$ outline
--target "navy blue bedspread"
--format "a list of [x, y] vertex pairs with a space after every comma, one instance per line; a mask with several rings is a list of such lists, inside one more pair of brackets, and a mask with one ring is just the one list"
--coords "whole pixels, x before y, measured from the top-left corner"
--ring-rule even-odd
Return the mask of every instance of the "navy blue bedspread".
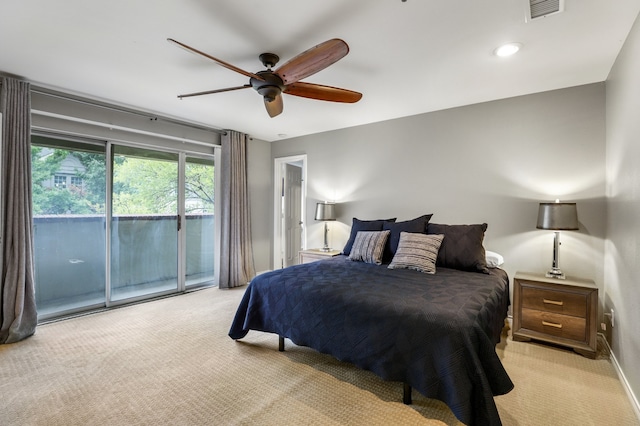
[[492, 269], [490, 275], [439, 268], [434, 276], [410, 270], [391, 270], [386, 267], [351, 261], [343, 255], [333, 258], [266, 273], [255, 277], [247, 288], [228, 335], [234, 339], [241, 339], [251, 330], [270, 332], [290, 339], [297, 345], [306, 346], [375, 373], [382, 379], [407, 383], [427, 397], [441, 400], [447, 404], [459, 420], [468, 425], [501, 425], [493, 396], [508, 393], [514, 386], [495, 351], [495, 345], [499, 342], [509, 304], [509, 279], [502, 269]]

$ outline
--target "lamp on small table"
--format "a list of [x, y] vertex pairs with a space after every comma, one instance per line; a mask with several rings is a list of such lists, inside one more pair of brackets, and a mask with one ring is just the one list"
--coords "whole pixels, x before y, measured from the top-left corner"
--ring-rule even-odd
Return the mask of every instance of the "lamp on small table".
[[335, 207], [334, 203], [323, 202], [325, 203], [317, 203], [315, 217], [315, 221], [324, 221], [324, 245], [321, 251], [330, 251], [330, 247], [328, 245], [328, 226], [327, 221], [336, 221]]
[[561, 230], [578, 230], [579, 228], [576, 203], [562, 203], [557, 200], [553, 203], [540, 203], [539, 206], [537, 225], [538, 229], [555, 230], [552, 269], [546, 273], [546, 276], [559, 279], [565, 279], [565, 275], [559, 268], [558, 258], [559, 256], [559, 244], [560, 246], [559, 235]]

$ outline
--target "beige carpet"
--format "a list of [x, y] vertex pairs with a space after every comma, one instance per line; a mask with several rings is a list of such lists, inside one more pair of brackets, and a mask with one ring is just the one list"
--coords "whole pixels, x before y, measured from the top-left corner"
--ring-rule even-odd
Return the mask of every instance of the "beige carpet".
[[[445, 404], [425, 398], [414, 391], [414, 405], [406, 406], [401, 403], [402, 387], [400, 383], [382, 381], [372, 374], [306, 348], [296, 347], [289, 342], [285, 353], [277, 352], [277, 336], [253, 331], [240, 343], [227, 338], [228, 328], [244, 289], [222, 291], [215, 288], [39, 326], [34, 336], [16, 344], [0, 346], [0, 425], [402, 425], [459, 425]], [[638, 425], [638, 421], [612, 366], [605, 355], [591, 361], [567, 350], [504, 339], [497, 350], [516, 387], [511, 393], [496, 398], [503, 424], [510, 425]]]

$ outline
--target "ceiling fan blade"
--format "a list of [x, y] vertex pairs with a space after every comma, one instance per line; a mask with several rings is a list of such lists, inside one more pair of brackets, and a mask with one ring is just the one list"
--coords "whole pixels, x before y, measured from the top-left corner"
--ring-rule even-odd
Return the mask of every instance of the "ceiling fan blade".
[[283, 111], [283, 102], [282, 95], [278, 94], [272, 101], [268, 101], [266, 97], [264, 99], [264, 103], [267, 111], [270, 117], [272, 118], [282, 113]]
[[218, 89], [205, 91], [186, 94], [180, 95], [178, 95], [178, 98], [182, 99], [182, 98], [198, 96], [203, 95], [219, 93], [249, 88], [252, 86], [247, 84], [247, 85], [240, 86], [227, 88], [223, 89]]
[[303, 82], [297, 82], [287, 86], [284, 91], [285, 93], [296, 96], [320, 100], [327, 101], [347, 103], [354, 103], [359, 101], [362, 97], [361, 93], [345, 89], [329, 86]]
[[347, 43], [340, 39], [332, 39], [311, 48], [293, 58], [281, 66], [274, 72], [281, 77], [285, 85], [294, 83], [320, 71], [344, 57], [350, 51]]
[[220, 65], [224, 67], [234, 71], [251, 78], [255, 78], [261, 81], [264, 81], [264, 79], [258, 75], [241, 69], [233, 65], [214, 57], [194, 48], [173, 39], [169, 38], [167, 40], [187, 50], [205, 57], [212, 60], [216, 62]]

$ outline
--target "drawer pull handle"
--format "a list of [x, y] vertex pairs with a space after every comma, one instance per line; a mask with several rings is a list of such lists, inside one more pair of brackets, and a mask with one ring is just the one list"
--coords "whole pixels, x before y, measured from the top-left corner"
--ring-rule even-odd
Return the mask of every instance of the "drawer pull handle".
[[562, 328], [562, 324], [555, 323], [544, 321], [542, 321], [542, 325], [545, 326], [549, 326], [554, 327], [560, 329]]
[[548, 304], [556, 305], [559, 306], [563, 306], [563, 301], [559, 301], [546, 299], [543, 299], [543, 303]]

